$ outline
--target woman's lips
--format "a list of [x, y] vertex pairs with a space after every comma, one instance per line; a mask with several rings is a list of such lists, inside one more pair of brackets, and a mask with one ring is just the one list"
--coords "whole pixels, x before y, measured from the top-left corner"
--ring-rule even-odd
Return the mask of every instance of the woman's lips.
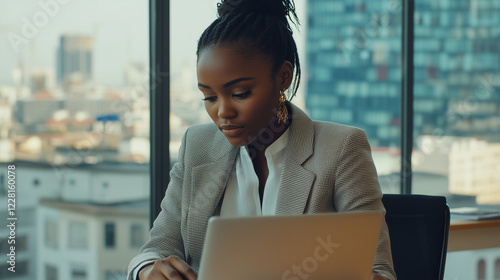
[[244, 129], [244, 126], [232, 125], [221, 125], [220, 128], [221, 132], [227, 137], [236, 137], [241, 134], [241, 133]]

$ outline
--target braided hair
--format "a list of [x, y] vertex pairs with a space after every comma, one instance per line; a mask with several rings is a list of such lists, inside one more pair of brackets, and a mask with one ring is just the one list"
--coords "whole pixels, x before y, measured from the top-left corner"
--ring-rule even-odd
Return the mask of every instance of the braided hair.
[[229, 45], [236, 48], [241, 54], [250, 56], [258, 54], [264, 55], [272, 61], [273, 74], [277, 72], [285, 61], [290, 62], [295, 70], [295, 79], [292, 92], [289, 97], [290, 101], [295, 95], [300, 84], [301, 70], [296, 44], [293, 37], [293, 32], [289, 23], [288, 19], [296, 26], [300, 25], [295, 10], [295, 6], [293, 0], [222, 0], [218, 5], [218, 17], [202, 34], [198, 42], [197, 53], [198, 59], [200, 53], [204, 48], [224, 45], [225, 46]]

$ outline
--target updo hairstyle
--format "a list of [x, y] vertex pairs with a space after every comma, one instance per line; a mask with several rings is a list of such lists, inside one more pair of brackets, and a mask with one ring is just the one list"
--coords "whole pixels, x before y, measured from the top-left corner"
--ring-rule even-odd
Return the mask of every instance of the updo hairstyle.
[[272, 61], [272, 70], [274, 74], [279, 70], [282, 64], [286, 61], [290, 62], [294, 68], [295, 76], [293, 87], [288, 96], [289, 100], [294, 97], [300, 84], [301, 70], [296, 44], [293, 37], [293, 32], [290, 25], [289, 20], [297, 27], [299, 23], [295, 10], [295, 6], [293, 0], [222, 0], [218, 5], [218, 17], [202, 34], [198, 42], [197, 53], [199, 59], [200, 51], [208, 47], [223, 46], [233, 47], [238, 53], [251, 57], [255, 55], [263, 55]]

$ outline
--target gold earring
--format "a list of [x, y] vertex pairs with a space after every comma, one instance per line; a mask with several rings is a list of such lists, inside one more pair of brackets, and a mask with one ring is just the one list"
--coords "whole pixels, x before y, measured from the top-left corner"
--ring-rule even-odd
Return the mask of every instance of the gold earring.
[[278, 113], [277, 111], [278, 124], [283, 124], [287, 123], [288, 119], [288, 111], [286, 105], [285, 106], [286, 98], [285, 91], [283, 90], [280, 95], [279, 100]]

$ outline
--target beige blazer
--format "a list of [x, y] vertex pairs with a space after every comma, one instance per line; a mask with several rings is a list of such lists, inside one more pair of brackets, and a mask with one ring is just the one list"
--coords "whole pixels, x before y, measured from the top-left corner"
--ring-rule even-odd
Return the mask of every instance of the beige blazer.
[[[286, 151], [284, 165], [278, 192], [276, 215], [294, 215], [331, 212], [349, 212], [374, 210], [386, 214], [381, 200], [382, 196], [366, 135], [363, 131], [357, 128], [326, 122], [313, 121], [297, 107], [290, 103], [292, 111], [289, 140]], [[162, 210], [154, 223], [149, 240], [142, 248], [140, 254], [133, 258], [129, 265], [128, 279], [132, 279], [132, 271], [144, 261], [153, 260], [175, 255], [186, 261], [197, 272], [199, 268], [200, 260], [208, 220], [217, 211], [237, 155], [238, 148], [231, 145], [215, 125], [211, 123], [192, 127], [187, 130], [183, 138], [178, 160], [170, 173], [171, 179], [161, 206]], [[384, 222], [381, 228], [374, 269], [378, 273], [390, 279], [396, 279], [393, 267], [387, 226]]]

